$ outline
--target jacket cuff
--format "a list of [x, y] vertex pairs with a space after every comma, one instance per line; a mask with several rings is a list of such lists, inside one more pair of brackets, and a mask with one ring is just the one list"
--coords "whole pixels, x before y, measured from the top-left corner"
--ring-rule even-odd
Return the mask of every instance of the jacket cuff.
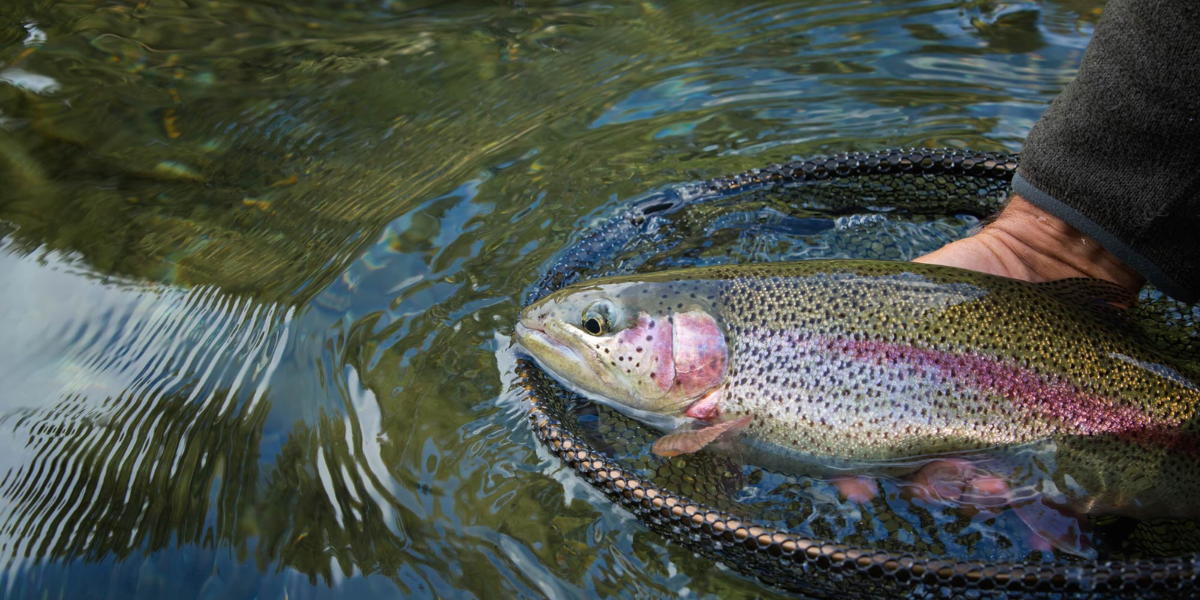
[[1069, 224], [1094, 240], [1125, 264], [1139, 273], [1158, 289], [1175, 299], [1189, 304], [1196, 302], [1197, 298], [1188, 293], [1185, 287], [1180, 285], [1134, 249], [1112, 235], [1075, 209], [1039, 189], [1022, 176], [1019, 170], [1013, 177], [1012, 188], [1015, 193], [1026, 200]]

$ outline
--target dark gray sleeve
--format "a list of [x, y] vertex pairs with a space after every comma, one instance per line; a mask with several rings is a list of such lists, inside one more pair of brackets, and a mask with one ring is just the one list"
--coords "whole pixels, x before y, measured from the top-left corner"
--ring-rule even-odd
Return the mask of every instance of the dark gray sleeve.
[[1087, 234], [1168, 295], [1190, 304], [1200, 298], [1200, 0], [1113, 0], [1108, 3], [1083, 58], [1077, 77], [1054, 101], [1033, 128], [1025, 144], [1013, 186], [1015, 192]]

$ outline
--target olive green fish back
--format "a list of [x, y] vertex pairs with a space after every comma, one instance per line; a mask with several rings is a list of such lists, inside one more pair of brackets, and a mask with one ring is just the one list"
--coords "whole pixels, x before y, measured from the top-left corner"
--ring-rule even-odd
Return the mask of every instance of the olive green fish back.
[[[1095, 527], [1117, 531], [1104, 561], [1045, 555], [1017, 560], [983, 543], [963, 519], [951, 523], [931, 513], [901, 514], [882, 494], [858, 515], [816, 506], [809, 498], [823, 493], [821, 481], [742, 468], [734, 458], [708, 452], [665, 460], [647, 451], [658, 433], [635, 421], [569, 393], [527, 360], [518, 362], [519, 377], [529, 400], [529, 418], [540, 441], [587, 481], [634, 514], [643, 524], [692, 550], [773, 585], [815, 597], [866, 598], [913, 597], [1027, 598], [1194, 597], [1200, 565], [1200, 534], [1189, 528], [1111, 518], [1093, 519]], [[953, 150], [901, 150], [810, 159], [649, 194], [623, 208], [561, 252], [529, 294], [528, 302], [582, 279], [705, 264], [812, 258], [867, 258], [906, 260], [963, 234], [979, 220], [1003, 206], [1018, 157]], [[1154, 344], [1195, 374], [1196, 312], [1148, 289], [1134, 312]], [[879, 530], [898, 541], [878, 540]]]

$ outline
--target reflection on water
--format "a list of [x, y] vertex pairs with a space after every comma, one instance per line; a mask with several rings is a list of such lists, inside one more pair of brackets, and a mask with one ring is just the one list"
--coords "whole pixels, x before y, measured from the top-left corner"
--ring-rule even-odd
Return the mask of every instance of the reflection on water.
[[[767, 2], [755, 3], [306, 1], [115, 2], [33, 0], [0, 5], [0, 281], [1, 462], [0, 539], [4, 586], [11, 597], [68, 594], [120, 597], [475, 596], [513, 595], [754, 596], [773, 593], [672, 546], [637, 526], [538, 449], [512, 399], [504, 349], [523, 291], [566, 240], [626, 199], [666, 186], [814, 153], [908, 145], [1015, 150], [1046, 104], [1073, 75], [1101, 2]], [[776, 236], [726, 239], [736, 258], [851, 255], [878, 239], [895, 239], [897, 259], [938, 246], [976, 222], [965, 214], [915, 225], [865, 210], [861, 215], [761, 216]]]

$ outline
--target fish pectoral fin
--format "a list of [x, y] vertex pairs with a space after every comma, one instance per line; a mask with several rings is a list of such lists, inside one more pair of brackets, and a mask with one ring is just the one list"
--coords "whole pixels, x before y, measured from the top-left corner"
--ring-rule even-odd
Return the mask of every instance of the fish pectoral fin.
[[723, 434], [741, 429], [751, 422], [752, 417], [748, 416], [736, 420], [718, 423], [697, 430], [681, 431], [669, 434], [656, 441], [652, 448], [654, 454], [665, 457], [672, 457], [696, 452], [715, 440]]

